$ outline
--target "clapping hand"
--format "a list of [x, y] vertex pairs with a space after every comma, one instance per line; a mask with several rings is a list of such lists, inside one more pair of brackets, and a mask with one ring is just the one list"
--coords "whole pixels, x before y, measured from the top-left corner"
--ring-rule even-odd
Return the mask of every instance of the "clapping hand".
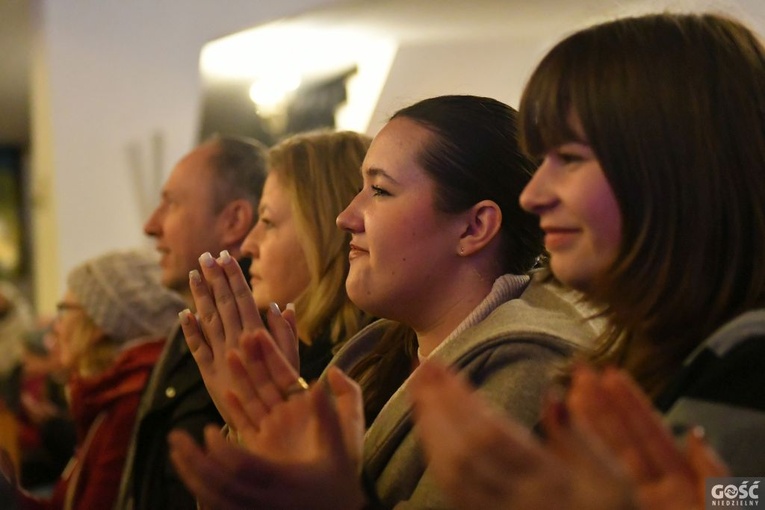
[[645, 395], [625, 373], [611, 368], [599, 373], [583, 366], [575, 370], [572, 386], [566, 398], [549, 398], [544, 407], [542, 422], [547, 440], [543, 442], [529, 431], [494, 410], [453, 373], [429, 361], [419, 368], [410, 386], [415, 406], [416, 428], [438, 482], [459, 508], [548, 509], [553, 501], [556, 508], [675, 510], [692, 510], [704, 508], [704, 477], [727, 476], [727, 469], [698, 434], [691, 434], [684, 450], [678, 446]]
[[170, 435], [171, 457], [181, 478], [204, 507], [235, 509], [269, 508], [276, 509], [310, 508], [315, 509], [361, 509], [365, 500], [359, 481], [364, 426], [360, 388], [337, 369], [329, 369], [326, 387], [320, 382], [309, 390], [284, 395], [279, 402], [272, 402], [269, 412], [260, 420], [256, 431], [249, 431], [244, 445], [230, 443], [214, 428], [206, 429], [206, 449], [201, 449], [186, 432], [175, 431]]
[[[200, 257], [200, 271], [190, 272], [190, 287], [197, 312], [196, 316], [187, 310], [181, 313], [181, 326], [188, 345], [200, 370], [206, 386], [222, 417], [227, 423], [231, 423], [231, 415], [225, 395], [233, 385], [229, 367], [230, 361], [240, 350], [240, 339], [243, 334], [253, 334], [266, 328], [239, 264], [224, 250], [216, 260], [207, 252]], [[294, 312], [287, 309], [283, 314], [275, 303], [270, 305], [266, 318], [272, 338], [291, 365], [297, 369], [299, 365], [298, 347]]]

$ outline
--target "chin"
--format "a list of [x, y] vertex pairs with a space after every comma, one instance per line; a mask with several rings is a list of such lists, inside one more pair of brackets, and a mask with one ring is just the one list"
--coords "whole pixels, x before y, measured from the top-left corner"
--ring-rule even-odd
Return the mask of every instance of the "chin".
[[164, 287], [182, 294], [188, 293], [190, 291], [189, 286], [188, 273], [182, 277], [176, 277], [172, 274], [168, 273], [163, 273], [160, 284], [161, 283]]
[[356, 307], [367, 313], [375, 315], [374, 308], [375, 300], [372, 292], [366, 291], [353, 283], [346, 281], [346, 291], [349, 299]]
[[571, 264], [563, 263], [556, 263], [553, 257], [550, 262], [550, 268], [555, 278], [565, 285], [576, 290], [585, 292], [589, 285], [590, 280], [581, 270], [581, 265], [573, 268]]

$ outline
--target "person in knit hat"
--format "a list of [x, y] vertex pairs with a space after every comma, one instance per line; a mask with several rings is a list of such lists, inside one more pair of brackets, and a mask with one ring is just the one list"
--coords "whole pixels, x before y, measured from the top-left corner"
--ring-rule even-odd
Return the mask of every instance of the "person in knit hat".
[[66, 292], [57, 306], [58, 314], [53, 324], [54, 342], [53, 348], [69, 375], [67, 386], [72, 417], [76, 420], [77, 452], [58, 482], [50, 499], [44, 501], [34, 498], [20, 489], [17, 493], [20, 509], [80, 509], [111, 508], [116, 497], [127, 451], [127, 441], [132, 431], [141, 394], [153, 367], [161, 352], [165, 339], [177, 320], [178, 314], [186, 306], [181, 297], [160, 283], [158, 262], [150, 254], [136, 250], [110, 252], [89, 260], [74, 268], [68, 275]]

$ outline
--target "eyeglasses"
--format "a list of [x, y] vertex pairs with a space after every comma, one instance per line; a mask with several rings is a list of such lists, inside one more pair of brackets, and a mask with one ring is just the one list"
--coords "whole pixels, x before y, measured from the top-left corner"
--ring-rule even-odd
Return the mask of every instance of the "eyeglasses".
[[60, 302], [56, 304], [57, 317], [59, 317], [69, 310], [81, 310], [84, 308], [80, 305], [74, 303]]

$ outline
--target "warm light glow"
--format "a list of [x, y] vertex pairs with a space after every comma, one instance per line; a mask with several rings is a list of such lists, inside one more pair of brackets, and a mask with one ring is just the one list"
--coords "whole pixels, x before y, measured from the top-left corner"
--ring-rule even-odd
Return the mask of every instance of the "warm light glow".
[[300, 85], [301, 81], [299, 76], [287, 73], [283, 74], [275, 73], [255, 80], [249, 88], [249, 96], [257, 108], [260, 113], [266, 116], [277, 112], [287, 99], [291, 93], [295, 91]]
[[356, 86], [349, 85], [347, 105], [338, 114], [337, 124], [339, 129], [365, 130], [396, 52], [396, 43], [380, 35], [348, 28], [322, 27], [305, 22], [286, 21], [273, 23], [210, 42], [203, 48], [200, 59], [201, 70], [206, 79], [213, 81], [236, 80], [250, 82], [249, 95], [261, 115], [268, 116], [277, 114], [292, 92], [303, 83], [335, 74], [354, 67], [358, 70], [352, 80]]

